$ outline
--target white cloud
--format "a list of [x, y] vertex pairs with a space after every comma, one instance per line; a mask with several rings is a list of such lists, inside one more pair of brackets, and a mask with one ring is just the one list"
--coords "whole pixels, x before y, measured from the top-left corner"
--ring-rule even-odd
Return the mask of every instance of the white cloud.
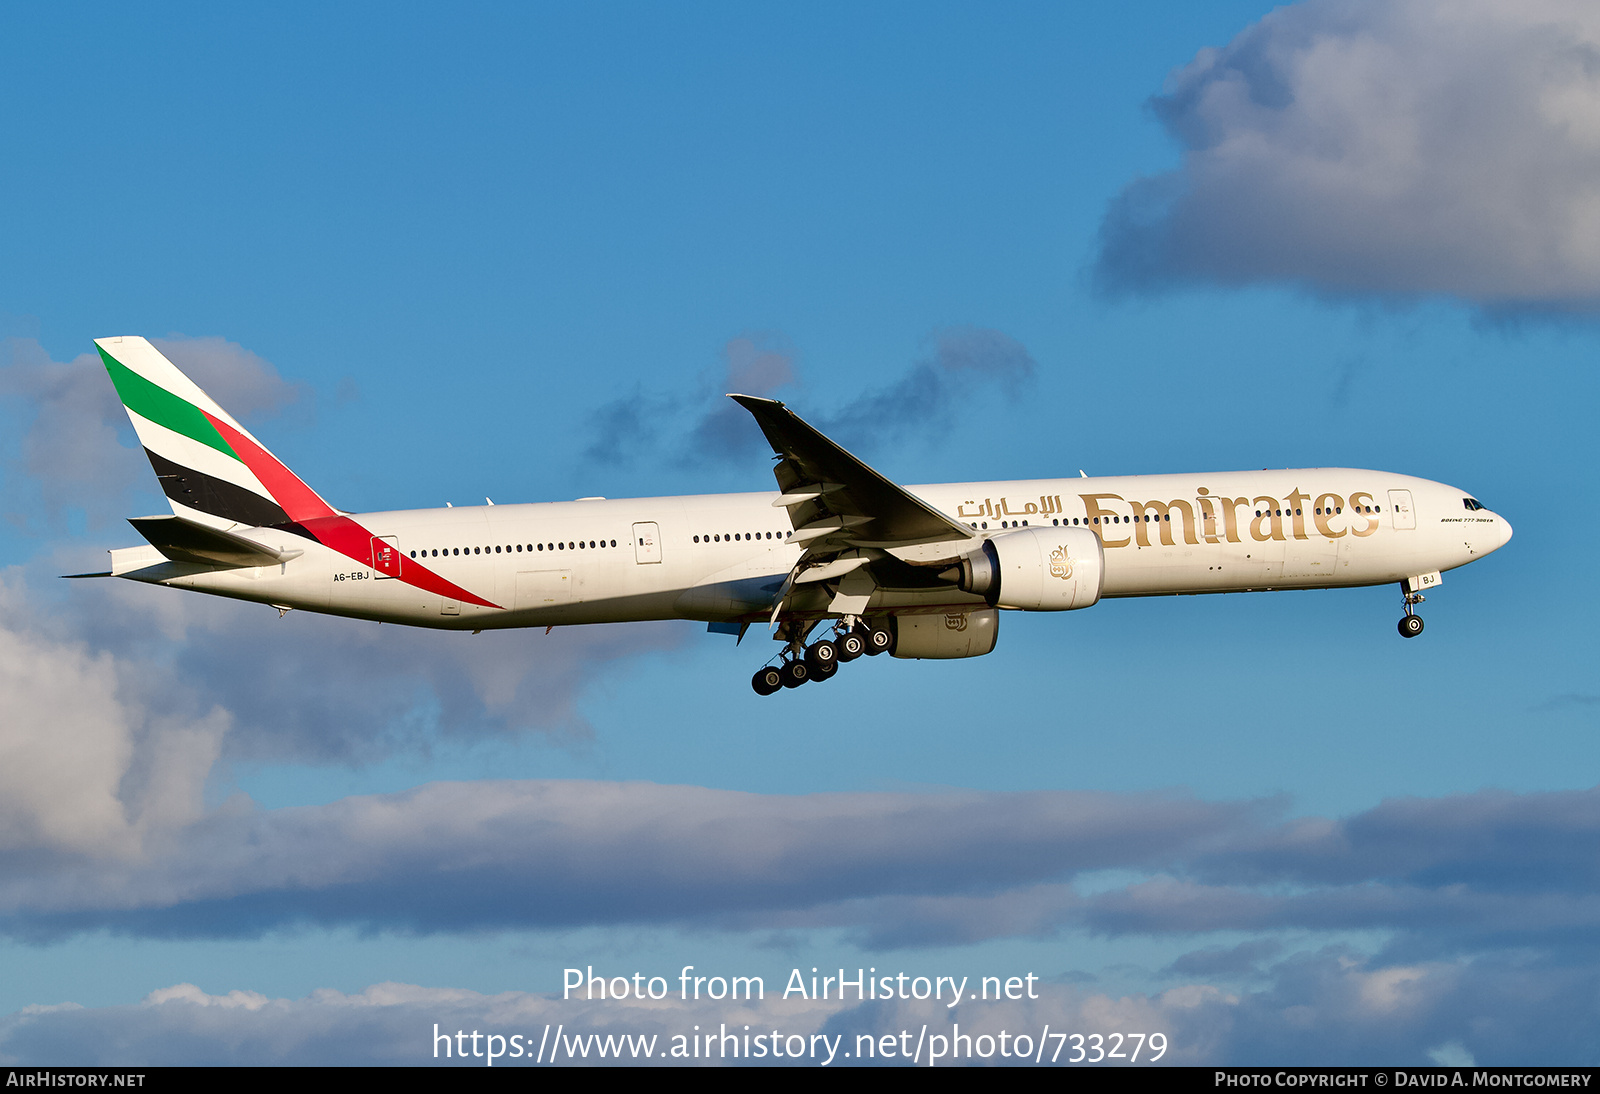
[[1274, 11], [1220, 49], [1205, 49], [1171, 77], [1154, 110], [1183, 150], [1183, 164], [1174, 172], [1134, 181], [1112, 204], [1103, 224], [1097, 275], [1108, 288], [1139, 291], [1180, 283], [1290, 283], [1333, 294], [1455, 297], [1485, 309], [1600, 310], [1600, 9], [1582, 0], [1310, 0]]
[[91, 651], [83, 642], [63, 641], [27, 629], [28, 608], [17, 582], [0, 582], [0, 852], [48, 852], [96, 858], [133, 856], [148, 835], [172, 832], [200, 817], [202, 783], [216, 759], [229, 719], [219, 708], [192, 719], [174, 717], [140, 699], [109, 653]]

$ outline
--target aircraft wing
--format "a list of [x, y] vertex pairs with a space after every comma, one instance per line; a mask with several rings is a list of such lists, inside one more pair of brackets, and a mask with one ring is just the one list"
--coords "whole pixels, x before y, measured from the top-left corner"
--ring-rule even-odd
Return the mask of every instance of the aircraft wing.
[[783, 496], [775, 503], [789, 507], [798, 539], [810, 546], [846, 546], [883, 548], [972, 539], [972, 530], [898, 486], [794, 414], [780, 401], [736, 394], [730, 396], [753, 415], [777, 455], [781, 457], [774, 470]]

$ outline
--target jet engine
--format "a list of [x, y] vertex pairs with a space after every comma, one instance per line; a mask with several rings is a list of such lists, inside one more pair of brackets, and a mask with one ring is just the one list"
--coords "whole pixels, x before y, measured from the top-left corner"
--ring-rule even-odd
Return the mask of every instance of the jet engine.
[[984, 597], [991, 605], [1001, 608], [1040, 611], [1062, 611], [1089, 607], [1099, 600], [1104, 578], [1104, 553], [1099, 537], [1088, 528], [1052, 526], [1009, 531], [986, 540], [980, 549], [962, 558], [958, 566], [941, 575], [957, 582], [963, 591]]
[[999, 612], [993, 608], [938, 614], [904, 614], [894, 618], [894, 642], [891, 655], [898, 658], [923, 659], [949, 659], [981, 656], [993, 651], [997, 638]]

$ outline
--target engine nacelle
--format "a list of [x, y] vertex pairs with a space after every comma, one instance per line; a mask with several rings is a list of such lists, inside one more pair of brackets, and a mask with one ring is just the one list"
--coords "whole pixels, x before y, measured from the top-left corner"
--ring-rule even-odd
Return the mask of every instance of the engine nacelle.
[[985, 597], [991, 604], [1001, 608], [1043, 611], [1073, 610], [1090, 606], [1098, 601], [1104, 581], [1104, 551], [1098, 536], [1087, 528], [1051, 526], [1010, 531], [985, 541], [981, 550], [963, 558], [958, 579], [961, 590]]
[[891, 654], [898, 658], [947, 659], [981, 656], [993, 651], [997, 638], [999, 613], [994, 607], [969, 611], [940, 614], [899, 615], [895, 619], [895, 642]]

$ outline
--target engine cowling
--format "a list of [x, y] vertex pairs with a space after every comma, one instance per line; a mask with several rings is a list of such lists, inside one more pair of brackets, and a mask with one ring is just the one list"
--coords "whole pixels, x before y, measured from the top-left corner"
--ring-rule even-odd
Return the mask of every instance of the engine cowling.
[[1054, 526], [1013, 530], [986, 540], [983, 547], [962, 559], [958, 583], [963, 591], [985, 597], [991, 605], [1002, 608], [1038, 611], [1076, 610], [1097, 603], [1104, 583], [1104, 551], [1098, 536], [1086, 528]]
[[994, 650], [997, 638], [999, 613], [994, 607], [969, 611], [934, 614], [907, 614], [896, 617], [894, 623], [895, 639], [891, 654], [897, 658], [948, 659], [982, 656]]

